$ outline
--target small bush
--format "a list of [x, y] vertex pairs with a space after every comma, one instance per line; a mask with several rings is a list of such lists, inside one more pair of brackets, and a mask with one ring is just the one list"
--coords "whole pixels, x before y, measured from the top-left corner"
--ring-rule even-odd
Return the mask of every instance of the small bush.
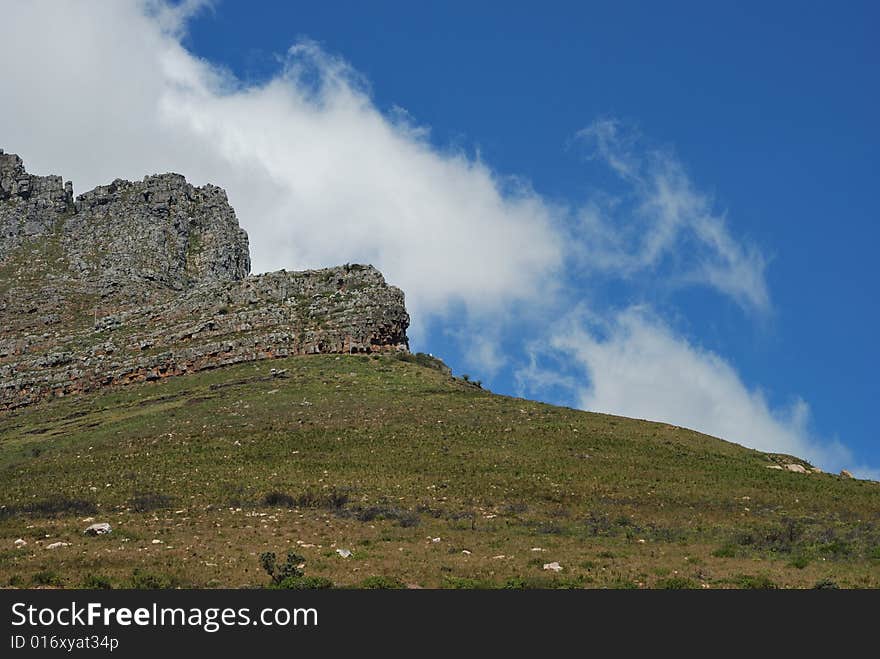
[[763, 590], [772, 589], [776, 589], [779, 587], [765, 575], [760, 575], [756, 576], [752, 575], [739, 575], [734, 581], [734, 585], [742, 589], [759, 589]]
[[359, 521], [364, 522], [369, 522], [378, 519], [387, 519], [396, 521], [402, 528], [408, 528], [417, 526], [420, 522], [420, 518], [418, 514], [409, 510], [386, 506], [372, 506], [368, 507], [357, 507], [345, 510], [339, 509], [338, 514], [343, 517], [348, 517], [352, 516]]
[[608, 587], [612, 589], [622, 589], [626, 590], [633, 589], [638, 589], [639, 587], [638, 583], [630, 579], [623, 577], [618, 577], [609, 583]]
[[311, 590], [328, 589], [334, 586], [333, 582], [329, 579], [324, 577], [314, 576], [309, 577], [305, 576], [292, 576], [284, 579], [273, 587], [280, 589], [303, 590]]
[[464, 589], [469, 590], [494, 588], [495, 584], [482, 580], [464, 577], [458, 577], [445, 575], [442, 584], [442, 588], [449, 589]]
[[166, 495], [160, 493], [148, 492], [135, 493], [135, 495], [129, 501], [129, 505], [133, 511], [141, 513], [167, 509], [173, 507], [173, 499]]
[[803, 569], [808, 566], [811, 561], [809, 557], [805, 555], [800, 555], [795, 557], [790, 561], [789, 565], [798, 569]]
[[374, 576], [368, 577], [359, 584], [360, 588], [365, 589], [401, 589], [405, 588], [404, 582], [394, 577], [378, 575]]
[[712, 552], [713, 556], [721, 558], [734, 558], [737, 554], [736, 546], [731, 543], [726, 543]]
[[505, 515], [516, 515], [521, 514], [527, 512], [528, 508], [528, 504], [521, 502], [516, 502], [514, 503], [506, 504], [501, 507], [501, 513]]
[[81, 588], [93, 590], [108, 590], [113, 588], [111, 581], [106, 577], [99, 575], [91, 574], [91, 573], [86, 576], [81, 585]]
[[284, 565], [278, 565], [275, 552], [264, 552], [259, 556], [260, 563], [263, 569], [270, 577], [274, 585], [278, 586], [286, 580], [303, 577], [304, 573], [299, 566], [305, 562], [305, 558], [293, 552], [288, 552]]
[[829, 579], [824, 579], [817, 582], [813, 587], [813, 589], [839, 589], [840, 587], [837, 583]]
[[144, 571], [137, 567], [133, 572], [130, 580], [131, 588], [141, 590], [162, 590], [175, 588], [177, 584], [176, 579], [168, 575], [162, 575]]
[[290, 508], [295, 507], [296, 501], [293, 497], [285, 493], [277, 491], [273, 491], [265, 495], [262, 500], [262, 505], [269, 507], [281, 507]]
[[441, 359], [429, 354], [420, 352], [416, 353], [397, 353], [396, 360], [417, 364], [423, 367], [434, 369], [449, 374], [451, 370]]
[[333, 489], [326, 497], [326, 503], [327, 507], [333, 510], [338, 510], [344, 507], [349, 501], [349, 496], [347, 492], [337, 490]]
[[56, 572], [49, 570], [44, 570], [34, 574], [31, 579], [32, 584], [38, 586], [48, 586], [59, 587], [63, 586], [63, 580]]
[[19, 588], [24, 587], [25, 582], [21, 575], [15, 574], [10, 577], [7, 582], [8, 586], [15, 588]]
[[314, 509], [325, 508], [338, 511], [345, 507], [350, 499], [348, 491], [334, 489], [327, 493], [320, 493], [310, 489], [296, 497], [291, 496], [281, 492], [273, 491], [263, 497], [263, 505], [278, 507], [310, 508]]
[[687, 590], [695, 589], [699, 587], [694, 581], [688, 578], [679, 576], [674, 576], [658, 581], [654, 587], [658, 589]]

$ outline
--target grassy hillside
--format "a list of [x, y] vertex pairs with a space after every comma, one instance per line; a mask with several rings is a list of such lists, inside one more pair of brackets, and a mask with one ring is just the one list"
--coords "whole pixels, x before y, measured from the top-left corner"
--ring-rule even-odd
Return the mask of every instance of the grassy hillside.
[[[0, 416], [0, 585], [258, 587], [268, 583], [259, 554], [274, 551], [281, 562], [291, 549], [303, 558], [306, 577], [325, 577], [338, 586], [413, 584], [425, 587], [812, 587], [816, 584], [880, 588], [880, 484], [815, 473], [803, 474], [767, 468], [782, 459], [673, 426], [583, 412], [494, 395], [430, 367], [392, 357], [314, 356], [242, 365], [46, 403]], [[90, 520], [112, 524], [112, 534], [95, 537], [82, 535]], [[558, 561], [561, 572], [543, 569]]]

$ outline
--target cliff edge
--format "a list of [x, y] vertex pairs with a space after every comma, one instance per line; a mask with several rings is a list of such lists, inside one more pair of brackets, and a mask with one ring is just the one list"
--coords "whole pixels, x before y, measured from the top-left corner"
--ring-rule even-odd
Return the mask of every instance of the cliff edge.
[[409, 320], [402, 291], [386, 283], [381, 273], [370, 265], [347, 265], [319, 270], [251, 275], [248, 242], [223, 189], [212, 185], [193, 187], [179, 174], [152, 175], [139, 182], [117, 180], [74, 198], [71, 184], [60, 177], [28, 174], [20, 157], [0, 151], [0, 410], [109, 385], [167, 377], [233, 363], [301, 354], [406, 351]]

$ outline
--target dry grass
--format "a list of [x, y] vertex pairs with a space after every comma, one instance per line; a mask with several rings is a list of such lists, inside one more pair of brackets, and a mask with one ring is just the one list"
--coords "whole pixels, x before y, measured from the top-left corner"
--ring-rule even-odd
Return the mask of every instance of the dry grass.
[[[392, 358], [315, 356], [236, 366], [186, 377], [54, 401], [0, 416], [0, 584], [77, 586], [107, 582], [114, 586], [258, 587], [269, 582], [258, 561], [261, 552], [295, 550], [306, 558], [305, 575], [327, 577], [341, 587], [400, 582], [427, 587], [810, 587], [825, 581], [848, 587], [880, 587], [880, 484], [767, 469], [769, 456], [672, 426], [582, 412], [496, 396], [432, 368]], [[110, 536], [84, 537], [85, 519], [111, 522]], [[542, 569], [553, 560], [564, 566], [558, 574]], [[271, 378], [269, 368], [287, 369], [287, 378]], [[50, 550], [45, 546], [58, 540], [71, 545]], [[339, 547], [353, 551], [348, 559], [336, 554]], [[12, 545], [17, 537], [29, 543], [19, 550]]]

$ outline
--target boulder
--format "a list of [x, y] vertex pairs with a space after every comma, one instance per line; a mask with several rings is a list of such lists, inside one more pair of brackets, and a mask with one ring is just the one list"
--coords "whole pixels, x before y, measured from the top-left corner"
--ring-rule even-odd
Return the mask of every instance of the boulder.
[[106, 534], [111, 533], [112, 529], [109, 523], [104, 522], [102, 523], [96, 523], [89, 526], [84, 532], [86, 535], [90, 535], [94, 536]]

